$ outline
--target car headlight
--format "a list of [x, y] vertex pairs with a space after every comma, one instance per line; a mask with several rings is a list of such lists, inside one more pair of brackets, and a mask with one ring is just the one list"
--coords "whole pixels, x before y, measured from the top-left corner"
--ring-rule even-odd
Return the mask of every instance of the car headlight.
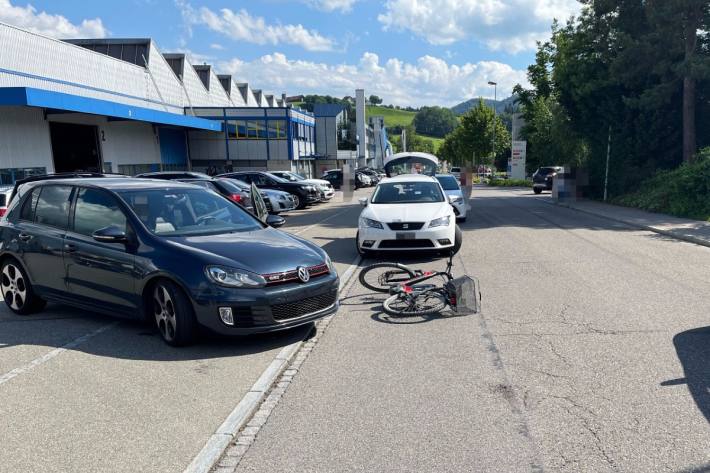
[[308, 185], [303, 188], [307, 191], [311, 191], [311, 192], [316, 190], [316, 188], [314, 186]]
[[381, 229], [383, 229], [383, 226], [381, 222], [371, 219], [362, 217], [360, 220], [361, 225], [367, 227]]
[[463, 200], [462, 196], [454, 196], [450, 198], [451, 203], [459, 203], [463, 202]]
[[444, 217], [438, 218], [430, 222], [429, 227], [430, 228], [442, 226], [448, 226], [450, 222], [450, 216], [446, 216]]
[[337, 275], [337, 271], [330, 257], [326, 253], [326, 263], [329, 269], [332, 274]]
[[206, 273], [209, 279], [217, 284], [230, 287], [262, 287], [266, 285], [266, 280], [260, 275], [243, 270], [220, 266], [208, 266], [206, 269]]

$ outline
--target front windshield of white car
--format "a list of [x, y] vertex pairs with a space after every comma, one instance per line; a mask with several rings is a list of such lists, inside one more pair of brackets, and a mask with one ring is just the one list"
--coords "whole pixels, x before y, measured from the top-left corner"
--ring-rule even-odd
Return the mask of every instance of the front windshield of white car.
[[371, 202], [373, 204], [395, 204], [422, 203], [445, 202], [444, 196], [438, 183], [432, 182], [398, 182], [394, 183], [386, 183], [378, 185], [373, 195]]

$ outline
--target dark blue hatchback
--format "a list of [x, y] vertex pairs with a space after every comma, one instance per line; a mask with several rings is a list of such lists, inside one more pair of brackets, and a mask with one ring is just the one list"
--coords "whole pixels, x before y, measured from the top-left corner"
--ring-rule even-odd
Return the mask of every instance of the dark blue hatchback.
[[304, 324], [333, 313], [338, 309], [338, 277], [329, 256], [313, 243], [270, 227], [224, 197], [200, 187], [173, 181], [102, 177], [94, 178], [35, 179], [20, 186], [6, 217], [0, 223], [0, 289], [8, 308], [19, 314], [28, 314], [41, 309], [48, 300], [120, 316], [145, 319], [155, 323], [164, 340], [171, 345], [184, 345], [192, 341], [198, 325], [223, 334], [244, 334], [280, 330]]

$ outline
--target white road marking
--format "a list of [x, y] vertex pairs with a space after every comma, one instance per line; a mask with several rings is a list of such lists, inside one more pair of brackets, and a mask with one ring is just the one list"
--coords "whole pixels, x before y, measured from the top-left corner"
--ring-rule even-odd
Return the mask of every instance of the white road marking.
[[[288, 366], [291, 359], [298, 353], [305, 341], [301, 340], [288, 345], [282, 348], [273, 360], [262, 373], [250, 389], [227, 417], [219, 428], [210, 437], [204, 446], [184, 471], [184, 473], [208, 473], [219, 461], [237, 434], [247, 423], [259, 407], [269, 391], [281, 374]], [[339, 290], [343, 289], [350, 280], [361, 261], [359, 254], [350, 266], [343, 274], [340, 279]]]
[[20, 367], [14, 369], [0, 376], [0, 385], [1, 385], [20, 375], [28, 372], [40, 365], [45, 363], [56, 357], [64, 352], [76, 347], [93, 337], [102, 333], [118, 324], [120, 322], [113, 322], [98, 329], [83, 335], [60, 347], [56, 348]]

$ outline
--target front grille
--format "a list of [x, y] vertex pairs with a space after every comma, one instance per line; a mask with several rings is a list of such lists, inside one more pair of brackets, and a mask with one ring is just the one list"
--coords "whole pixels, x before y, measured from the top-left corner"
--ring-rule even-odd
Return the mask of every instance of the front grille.
[[[266, 274], [262, 275], [266, 280], [268, 286], [294, 281], [300, 281], [298, 274], [298, 269], [277, 273]], [[323, 263], [315, 266], [308, 267], [310, 278], [318, 277], [329, 273], [329, 269], [327, 263]]]
[[431, 240], [425, 239], [412, 239], [410, 240], [384, 240], [379, 243], [379, 248], [384, 249], [392, 249], [415, 248], [433, 248], [434, 246]]
[[307, 298], [301, 300], [272, 306], [272, 315], [275, 320], [285, 320], [300, 317], [326, 309], [334, 305], [337, 297], [337, 290], [327, 293]]
[[424, 222], [394, 222], [387, 224], [391, 230], [420, 230], [424, 226]]

